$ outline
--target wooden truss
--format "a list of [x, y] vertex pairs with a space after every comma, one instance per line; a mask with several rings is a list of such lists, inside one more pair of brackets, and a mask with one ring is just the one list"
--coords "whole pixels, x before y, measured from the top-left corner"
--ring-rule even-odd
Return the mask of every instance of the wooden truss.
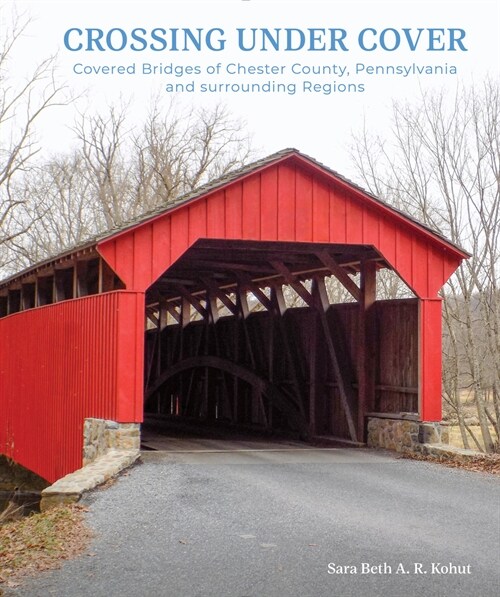
[[[191, 261], [168, 272], [148, 294], [147, 316], [149, 320], [148, 350], [146, 373], [146, 398], [148, 407], [196, 418], [222, 419], [235, 424], [259, 425], [267, 429], [284, 428], [308, 437], [322, 432], [321, 419], [329, 408], [328, 401], [337, 396], [341, 406], [342, 433], [353, 442], [363, 441], [364, 414], [374, 408], [374, 371], [373, 350], [368, 347], [374, 328], [370, 312], [375, 300], [375, 275], [381, 259], [370, 253], [354, 269], [355, 258], [350, 254], [341, 264], [326, 247], [291, 258], [282, 251], [268, 250], [250, 263], [230, 258], [234, 251], [222, 251], [218, 245], [201, 258], [191, 257]], [[342, 318], [331, 309], [325, 279], [333, 275], [356, 301], [357, 337], [355, 362], [346, 348]], [[283, 287], [291, 288], [306, 305], [302, 320], [287, 316]], [[329, 380], [330, 396], [318, 396], [318, 375], [323, 376], [325, 357], [332, 374]], [[360, 271], [360, 287], [347, 272]], [[233, 317], [219, 317], [223, 308]]]

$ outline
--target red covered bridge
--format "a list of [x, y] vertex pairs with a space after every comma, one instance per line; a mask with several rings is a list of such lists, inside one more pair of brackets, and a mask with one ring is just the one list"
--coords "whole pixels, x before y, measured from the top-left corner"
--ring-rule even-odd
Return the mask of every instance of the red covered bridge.
[[[437, 293], [467, 254], [435, 232], [389, 206], [322, 165], [295, 150], [284, 150], [216, 181], [122, 229], [36, 265], [0, 283], [0, 452], [51, 482], [82, 466], [82, 433], [85, 418], [111, 419], [120, 423], [139, 423], [147, 413], [288, 432], [307, 438], [323, 436], [364, 442], [367, 416], [399, 416], [409, 412], [421, 421], [438, 421], [441, 417], [441, 301]], [[385, 268], [394, 271], [413, 293], [414, 299], [376, 301], [377, 272]], [[347, 302], [331, 304], [328, 281], [334, 277], [351, 299]], [[293, 295], [302, 306], [291, 308], [289, 295]]]

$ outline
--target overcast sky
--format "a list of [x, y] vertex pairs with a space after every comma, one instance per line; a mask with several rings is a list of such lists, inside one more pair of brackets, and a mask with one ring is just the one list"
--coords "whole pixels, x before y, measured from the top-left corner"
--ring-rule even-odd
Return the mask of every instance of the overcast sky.
[[[7, 1], [2, 17], [6, 18], [12, 5], [32, 16], [34, 20], [18, 48], [15, 64], [17, 74], [21, 76], [45, 56], [59, 51], [59, 75], [76, 94], [87, 92], [87, 98], [80, 101], [101, 108], [123, 96], [132, 98], [131, 109], [138, 119], [146, 112], [151, 95], [158, 93], [168, 101], [172, 95], [167, 84], [183, 84], [186, 91], [176, 93], [179, 103], [206, 105], [221, 101], [228, 105], [234, 115], [245, 119], [260, 153], [269, 153], [285, 147], [296, 147], [342, 173], [351, 174], [347, 150], [352, 130], [358, 130], [365, 117], [369, 127], [382, 130], [389, 125], [390, 106], [393, 101], [413, 100], [423, 90], [445, 87], [452, 91], [462, 82], [479, 81], [487, 74], [499, 76], [500, 45], [497, 26], [500, 21], [500, 3], [495, 0], [463, 2], [449, 0], [389, 2], [379, 1], [309, 1], [299, 2], [259, 0], [128, 2], [122, 0], [76, 1]], [[73, 120], [75, 106], [54, 110], [41, 131], [46, 148], [52, 151], [66, 148], [71, 139], [67, 126]], [[189, 51], [171, 51], [171, 28], [203, 29], [202, 46], [198, 51], [188, 39]], [[144, 29], [147, 44], [160, 45], [149, 33], [156, 28], [165, 29], [166, 51], [131, 51], [132, 29]], [[85, 52], [87, 28], [103, 30], [102, 44], [106, 47], [105, 34], [115, 28], [109, 40], [115, 50]], [[375, 67], [398, 67], [421, 70], [427, 66], [443, 68], [445, 74], [369, 74], [369, 69]], [[149, 65], [162, 69], [172, 67], [190, 67], [193, 72], [178, 76], [141, 74]], [[261, 29], [281, 29], [277, 51], [266, 41], [267, 51], [262, 51]], [[77, 74], [85, 69], [93, 71], [112, 66], [135, 72], [128, 74]], [[224, 35], [214, 32], [212, 39], [213, 47], [224, 38], [226, 46], [220, 52], [207, 46], [205, 34], [215, 28], [224, 30]], [[71, 51], [64, 47], [64, 33], [71, 28], [83, 30], [83, 36], [74, 31], [68, 38], [71, 48], [83, 44], [82, 51]], [[301, 31], [306, 37], [303, 48], [286, 51], [286, 28], [292, 29], [290, 41], [294, 47], [301, 43]], [[233, 85], [227, 92], [202, 92], [203, 85]], [[237, 89], [248, 83], [260, 84], [262, 92], [249, 94]], [[231, 74], [238, 64], [268, 73]], [[252, 29], [256, 29], [256, 49], [245, 52], [238, 43], [249, 45], [252, 41]], [[450, 51], [450, 36], [460, 39], [460, 29], [466, 33], [461, 42], [454, 41], [455, 51]], [[266, 85], [282, 84], [287, 90], [266, 92]], [[332, 71], [321, 75], [301, 72], [309, 68]], [[313, 51], [309, 51], [311, 28], [316, 29]], [[116, 51], [123, 40], [123, 31], [127, 36], [126, 49]], [[208, 74], [207, 69], [216, 69], [219, 64], [220, 74]], [[445, 29], [444, 33], [429, 33], [428, 29]], [[244, 29], [243, 37], [238, 41], [237, 29]], [[369, 29], [360, 41], [358, 35], [365, 29]], [[140, 48], [145, 44], [137, 40], [134, 47]], [[342, 85], [351, 85], [351, 91], [344, 91]], [[331, 51], [333, 34], [336, 51]]]

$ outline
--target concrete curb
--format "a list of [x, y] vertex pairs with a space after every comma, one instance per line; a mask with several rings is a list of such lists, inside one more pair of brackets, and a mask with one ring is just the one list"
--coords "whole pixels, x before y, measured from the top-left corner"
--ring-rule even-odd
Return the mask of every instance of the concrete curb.
[[414, 453], [432, 457], [438, 460], [453, 460], [459, 462], [476, 462], [479, 460], [489, 460], [492, 455], [473, 450], [460, 448], [448, 444], [439, 443], [435, 444], [421, 444], [418, 450], [414, 450]]
[[135, 463], [140, 455], [139, 450], [124, 450], [112, 449], [89, 464], [78, 470], [63, 477], [42, 491], [40, 507], [42, 512], [58, 505], [77, 502], [82, 496], [84, 492], [91, 490], [117, 475], [123, 470]]

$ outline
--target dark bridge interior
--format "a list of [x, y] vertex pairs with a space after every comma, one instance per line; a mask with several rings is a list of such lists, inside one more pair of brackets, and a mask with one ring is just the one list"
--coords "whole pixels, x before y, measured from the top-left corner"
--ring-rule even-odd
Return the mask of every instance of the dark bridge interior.
[[148, 325], [146, 335], [145, 412], [148, 417], [259, 430], [271, 433], [286, 433], [303, 438], [327, 437], [363, 442], [365, 417], [371, 413], [418, 412], [417, 300], [375, 301], [376, 272], [389, 265], [371, 246], [295, 243], [204, 240], [197, 242], [150, 287], [146, 297]]

